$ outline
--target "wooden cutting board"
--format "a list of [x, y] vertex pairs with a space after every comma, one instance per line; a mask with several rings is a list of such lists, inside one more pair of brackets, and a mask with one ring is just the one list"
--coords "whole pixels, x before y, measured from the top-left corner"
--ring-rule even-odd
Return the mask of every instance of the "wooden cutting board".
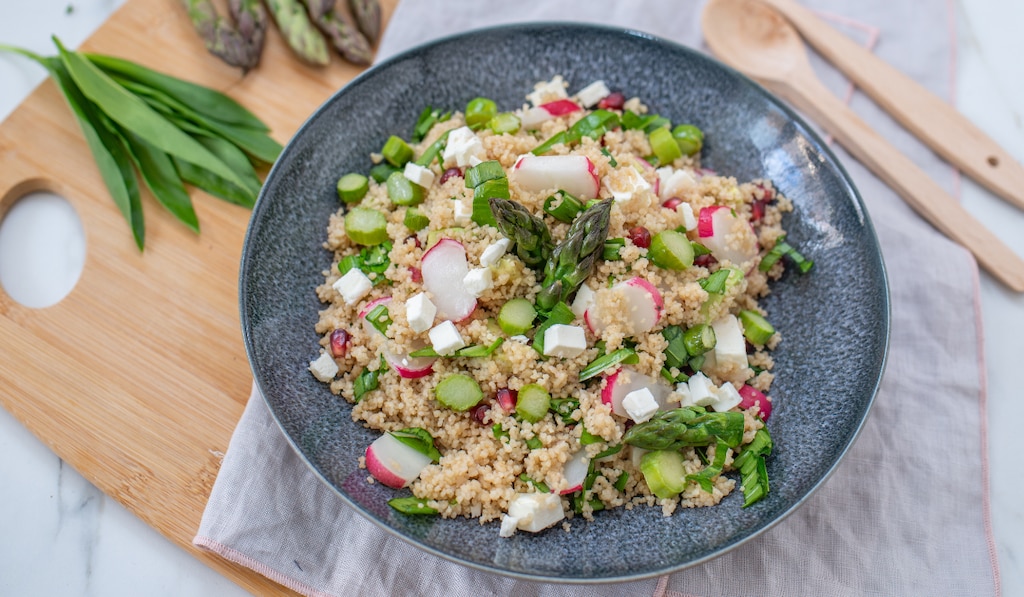
[[[136, 250], [128, 226], [108, 195], [74, 117], [55, 86], [47, 80], [0, 127], [0, 217], [25, 193], [46, 189], [65, 197], [79, 212], [86, 238], [86, 258], [81, 277], [73, 291], [56, 306], [38, 310], [21, 306], [0, 290], [0, 403], [68, 464], [151, 526], [201, 560], [255, 594], [286, 593], [286, 589], [249, 570], [193, 547], [191, 543], [229, 441], [250, 392], [251, 376], [242, 342], [236, 286], [241, 250], [250, 212], [196, 191], [192, 194], [202, 230], [197, 236], [173, 218], [148, 194], [142, 197], [147, 229], [145, 253]], [[307, 67], [292, 55], [273, 26], [259, 68], [244, 76], [207, 53], [188, 20], [181, 0], [129, 0], [81, 48], [131, 59], [145, 65], [228, 93], [271, 126], [274, 137], [284, 144], [317, 106], [361, 71], [336, 57], [328, 68]], [[385, 24], [399, 0], [381, 0]]]

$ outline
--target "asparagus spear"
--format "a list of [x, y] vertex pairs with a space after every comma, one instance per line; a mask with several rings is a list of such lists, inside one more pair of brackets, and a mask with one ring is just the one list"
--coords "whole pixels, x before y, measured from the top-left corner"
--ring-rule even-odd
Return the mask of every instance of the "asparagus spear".
[[260, 0], [229, 0], [229, 11], [235, 23], [235, 28], [246, 44], [246, 49], [253, 60], [252, 64], [253, 68], [258, 62], [264, 45], [267, 22], [267, 13]]
[[190, 19], [209, 51], [230, 65], [239, 67], [246, 71], [256, 66], [259, 60], [262, 40], [257, 44], [252, 43], [253, 38], [248, 38], [242, 34], [226, 19], [220, 16], [210, 0], [184, 0]]
[[326, 42], [323, 36], [314, 26], [305, 10], [297, 0], [267, 0], [267, 4], [279, 29], [290, 47], [302, 59], [312, 64], [323, 66], [329, 64], [329, 56]]
[[623, 442], [641, 448], [651, 450], [675, 450], [685, 447], [710, 445], [720, 439], [729, 447], [736, 448], [742, 441], [744, 426], [743, 414], [738, 412], [708, 412], [700, 407], [684, 407], [657, 413], [651, 420], [631, 427], [623, 436]]
[[368, 41], [351, 22], [347, 15], [336, 10], [336, 0], [303, 0], [307, 6], [311, 19], [330, 40], [335, 49], [349, 62], [360, 65], [369, 64], [372, 60], [372, 52]]
[[514, 242], [517, 255], [528, 266], [536, 269], [544, 264], [550, 256], [554, 247], [548, 228], [541, 218], [535, 216], [519, 203], [501, 198], [495, 197], [489, 199], [490, 208], [497, 222], [497, 227], [502, 234]]
[[555, 248], [545, 266], [541, 292], [537, 295], [537, 304], [540, 309], [547, 310], [560, 301], [567, 301], [578, 289], [592, 272], [603, 252], [603, 245], [608, 233], [610, 220], [611, 199], [607, 199], [592, 206], [575, 219], [571, 225], [565, 239]]
[[348, 5], [355, 18], [359, 29], [371, 44], [376, 43], [379, 36], [381, 23], [381, 11], [380, 6], [377, 0], [348, 0]]

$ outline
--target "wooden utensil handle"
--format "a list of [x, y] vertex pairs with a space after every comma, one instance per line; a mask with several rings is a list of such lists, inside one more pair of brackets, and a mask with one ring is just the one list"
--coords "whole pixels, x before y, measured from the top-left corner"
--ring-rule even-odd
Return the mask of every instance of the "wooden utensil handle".
[[968, 249], [989, 273], [1015, 291], [1024, 292], [1024, 261], [998, 239], [907, 157], [879, 135], [808, 72], [805, 76], [796, 76], [784, 83], [765, 82], [771, 89], [791, 102], [833, 135], [851, 154], [891, 187], [918, 213], [945, 235]]
[[762, 0], [784, 14], [810, 44], [904, 126], [946, 160], [960, 168], [972, 178], [993, 192], [1019, 207], [1024, 208], [1024, 168], [1004, 149], [946, 102], [862, 46], [854, 42], [825, 23], [812, 12], [793, 0]]

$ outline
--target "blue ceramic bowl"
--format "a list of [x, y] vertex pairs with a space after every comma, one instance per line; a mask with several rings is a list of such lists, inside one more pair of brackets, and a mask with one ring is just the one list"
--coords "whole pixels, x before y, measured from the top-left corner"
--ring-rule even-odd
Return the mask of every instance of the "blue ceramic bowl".
[[[432, 553], [479, 569], [530, 579], [560, 582], [609, 582], [661, 575], [709, 560], [757, 536], [800, 506], [828, 477], [856, 437], [876, 394], [885, 361], [889, 328], [887, 283], [877, 241], [863, 204], [847, 173], [813, 130], [781, 102], [742, 75], [691, 49], [634, 32], [571, 23], [499, 27], [466, 33], [418, 47], [372, 68], [335, 94], [301, 128], [275, 163], [252, 215], [241, 263], [240, 305], [245, 344], [255, 379], [281, 429], [314, 472], [346, 502], [381, 527]], [[786, 274], [763, 303], [785, 339], [774, 353], [777, 377], [771, 392], [776, 406], [768, 425], [776, 444], [768, 465], [772, 491], [758, 504], [743, 510], [741, 492], [736, 491], [715, 507], [683, 510], [666, 519], [654, 506], [601, 512], [592, 523], [574, 522], [571, 533], [556, 529], [500, 539], [497, 522], [482, 526], [476, 520], [405, 516], [385, 505], [395, 492], [379, 484], [369, 485], [356, 460], [379, 434], [351, 421], [350, 407], [308, 372], [308, 362], [320, 349], [314, 327], [322, 306], [314, 292], [333, 256], [322, 248], [329, 216], [339, 207], [334, 184], [341, 173], [368, 170], [368, 157], [392, 134], [407, 138], [420, 110], [426, 105], [458, 110], [478, 94], [493, 98], [506, 110], [520, 105], [534, 83], [561, 73], [575, 90], [597, 79], [643, 99], [655, 113], [699, 126], [706, 134], [703, 165], [741, 179], [769, 178], [796, 206], [784, 223], [793, 242], [817, 264], [809, 275]]]

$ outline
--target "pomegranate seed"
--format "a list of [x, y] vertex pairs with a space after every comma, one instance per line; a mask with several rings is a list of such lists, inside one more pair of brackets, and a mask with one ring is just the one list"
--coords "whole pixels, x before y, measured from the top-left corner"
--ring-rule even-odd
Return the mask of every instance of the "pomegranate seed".
[[765, 200], [756, 200], [752, 203], [751, 210], [752, 210], [751, 217], [751, 222], [756, 222], [760, 221], [763, 217], [765, 212], [765, 208], [767, 203]]
[[504, 388], [497, 390], [496, 398], [499, 404], [505, 412], [509, 413], [514, 412], [518, 394], [517, 391]]
[[694, 258], [694, 265], [702, 267], [709, 267], [717, 263], [717, 259], [713, 255], [709, 254], [703, 254], [705, 255], [700, 255]]
[[442, 174], [439, 180], [439, 184], [444, 184], [448, 180], [453, 177], [463, 177], [463, 173], [460, 169], [456, 167], [452, 167], [445, 170]]
[[407, 242], [412, 241], [417, 248], [422, 248], [422, 244], [417, 235], [411, 235], [406, 237], [403, 242]]
[[486, 425], [490, 423], [490, 418], [489, 414], [490, 406], [489, 404], [480, 404], [470, 409], [470, 413], [474, 421], [482, 425]]
[[339, 328], [333, 331], [330, 336], [330, 347], [333, 358], [342, 358], [346, 356], [349, 340], [349, 333], [344, 329]]
[[662, 203], [662, 207], [673, 210], [679, 205], [683, 202], [681, 198], [677, 197], [673, 197], [668, 199]]
[[623, 93], [617, 91], [611, 93], [607, 96], [599, 101], [598, 106], [601, 109], [606, 109], [621, 110], [623, 107], [626, 99]]
[[773, 189], [769, 187], [762, 183], [758, 183], [756, 186], [763, 191], [761, 200], [766, 203], [770, 203], [775, 200], [776, 193]]
[[415, 283], [422, 283], [422, 274], [419, 268], [413, 267], [409, 267], [410, 273], [411, 281]]
[[643, 248], [649, 248], [651, 243], [651, 233], [647, 228], [640, 226], [636, 226], [628, 231], [628, 236], [634, 245]]

